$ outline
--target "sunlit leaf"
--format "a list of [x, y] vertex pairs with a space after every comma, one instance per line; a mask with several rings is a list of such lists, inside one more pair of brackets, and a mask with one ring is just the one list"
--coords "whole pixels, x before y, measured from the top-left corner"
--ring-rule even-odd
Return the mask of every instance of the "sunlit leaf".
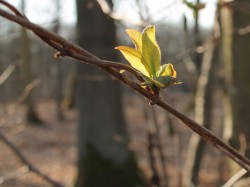
[[160, 67], [161, 56], [160, 49], [157, 43], [155, 36], [155, 26], [149, 25], [151, 26], [146, 27], [143, 32], [142, 35], [142, 54], [147, 63], [149, 67], [149, 73], [151, 76], [152, 77], [156, 77], [156, 74]]
[[126, 29], [126, 31], [129, 36], [133, 42], [137, 50], [139, 50], [142, 54], [142, 35], [139, 31], [131, 29]]
[[149, 87], [154, 90], [162, 89], [174, 84], [179, 84], [183, 83], [176, 79], [176, 72], [172, 64], [165, 64], [160, 67], [161, 58], [161, 54], [160, 49], [156, 40], [155, 31], [155, 26], [151, 25], [144, 29], [142, 33], [138, 31], [131, 29], [127, 29], [126, 31], [129, 36], [134, 44], [135, 48], [124, 46], [119, 46], [115, 48], [121, 51], [121, 52], [131, 65], [133, 67], [138, 70], [141, 76], [145, 82], [139, 84], [143, 87]]
[[144, 75], [149, 76], [148, 72], [145, 67], [142, 61], [142, 56], [140, 52], [133, 48], [125, 46], [119, 46], [114, 49], [117, 49], [121, 51], [121, 52], [131, 65], [133, 67], [144, 74]]
[[176, 78], [176, 74], [177, 75], [175, 70], [172, 64], [165, 64], [161, 66], [159, 71], [157, 72], [157, 76], [171, 76], [175, 78]]

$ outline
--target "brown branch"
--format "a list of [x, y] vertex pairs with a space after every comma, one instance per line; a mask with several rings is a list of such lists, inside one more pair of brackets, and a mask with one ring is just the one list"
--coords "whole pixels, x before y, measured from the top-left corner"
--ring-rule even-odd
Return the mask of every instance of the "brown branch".
[[[194, 121], [176, 110], [162, 100], [156, 95], [141, 87], [135, 82], [123, 74], [119, 72], [120, 69], [124, 69], [132, 74], [136, 77], [140, 77], [136, 70], [126, 65], [108, 61], [101, 60], [89, 52], [72, 43], [57, 35], [31, 22], [25, 18], [20, 16], [11, 14], [0, 8], [0, 16], [17, 23], [22, 26], [34, 32], [38, 36], [45, 42], [60, 52], [58, 56], [67, 56], [77, 60], [83, 61], [83, 62], [98, 66], [119, 80], [127, 85], [131, 88], [150, 100], [151, 104], [155, 104], [159, 106], [175, 116], [179, 119], [185, 124], [198, 134], [205, 140], [212, 145], [224, 153], [241, 166], [250, 172], [250, 161], [245, 157], [241, 155], [235, 150], [231, 147], [225, 143], [211, 132]], [[3, 5], [2, 1], [0, 1]]]
[[[79, 60], [96, 65], [100, 67], [107, 68], [111, 68], [109, 67], [115, 68], [119, 70], [123, 69], [129, 72], [142, 81], [144, 81], [143, 80], [137, 71], [133, 68], [127, 65], [119, 63], [107, 61], [100, 60], [99, 58], [87, 51], [78, 46], [51, 32], [50, 32], [43, 28], [33, 23], [32, 23], [19, 12], [16, 10], [13, 12], [17, 15], [15, 16], [1, 9], [0, 12], [1, 12], [1, 16], [4, 17], [9, 20], [15, 22], [32, 31], [38, 36], [45, 42], [49, 45], [60, 52], [56, 55], [63, 57], [63, 56], [66, 56]], [[4, 2], [6, 5], [6, 2], [0, 0], [0, 4]]]

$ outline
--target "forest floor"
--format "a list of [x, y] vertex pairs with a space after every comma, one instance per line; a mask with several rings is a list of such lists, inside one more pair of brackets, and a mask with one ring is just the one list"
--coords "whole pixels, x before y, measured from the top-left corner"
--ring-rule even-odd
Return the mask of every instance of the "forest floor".
[[[76, 160], [77, 150], [76, 146], [77, 116], [76, 110], [72, 110], [65, 112], [65, 119], [62, 121], [58, 120], [56, 110], [55, 101], [42, 101], [37, 104], [37, 110], [41, 118], [45, 124], [41, 125], [27, 124], [24, 117], [26, 111], [24, 106], [17, 107], [13, 104], [4, 104], [0, 105], [0, 130], [21, 152], [28, 160], [32, 165], [54, 180], [59, 182], [66, 186], [72, 186], [76, 177]], [[161, 141], [165, 158], [168, 186], [173, 187], [178, 187], [180, 184], [188, 142], [191, 132], [186, 126], [171, 116], [169, 116], [163, 111], [156, 107], [157, 120], [159, 124]], [[129, 148], [134, 151], [140, 168], [149, 181], [152, 173], [150, 168], [148, 150], [148, 125], [150, 120], [146, 120], [148, 112], [148, 103], [135, 94], [124, 102], [125, 113], [130, 137]], [[45, 187], [50, 186], [47, 182], [33, 172], [29, 172], [25, 166], [5, 143], [0, 140], [0, 187]], [[228, 177], [227, 169], [225, 166], [225, 158], [221, 153], [211, 146], [206, 146], [206, 151], [202, 161], [202, 166], [199, 177], [202, 187], [213, 187], [220, 186]], [[168, 124], [170, 121], [173, 125], [174, 134]], [[159, 155], [156, 154], [158, 162], [158, 168], [160, 172]], [[177, 109], [180, 109], [184, 106], [178, 106]], [[172, 103], [176, 102], [171, 100]]]

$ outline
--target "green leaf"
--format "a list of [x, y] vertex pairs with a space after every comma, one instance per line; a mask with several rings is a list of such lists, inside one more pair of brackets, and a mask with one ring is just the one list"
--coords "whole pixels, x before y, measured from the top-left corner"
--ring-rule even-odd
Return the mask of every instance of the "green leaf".
[[159, 71], [157, 72], [157, 76], [171, 76], [175, 78], [176, 78], [176, 72], [172, 64], [168, 63], [170, 64], [165, 64], [161, 66], [160, 67]]
[[129, 36], [133, 42], [137, 50], [139, 50], [142, 54], [142, 35], [139, 31], [131, 29], [126, 29], [126, 31]]
[[183, 0], [183, 2], [186, 6], [192, 10], [193, 10], [193, 14], [195, 18], [196, 16], [197, 18], [199, 10], [203, 9], [207, 6], [206, 5], [205, 3], [193, 3], [186, 1], [188, 0]]
[[149, 76], [149, 74], [144, 65], [142, 61], [143, 58], [142, 57], [141, 53], [135, 49], [130, 47], [124, 46], [119, 46], [114, 49], [116, 49], [121, 51], [121, 52], [131, 65], [133, 67], [144, 74], [144, 75]]
[[139, 84], [143, 87], [149, 86], [152, 89], [158, 89], [165, 88], [173, 84], [178, 84], [183, 83], [176, 79], [176, 72], [172, 64], [165, 64], [160, 67], [161, 57], [161, 52], [155, 37], [155, 26], [151, 25], [144, 29], [142, 33], [138, 31], [131, 29], [127, 29], [126, 31], [129, 36], [133, 42], [135, 46], [135, 48], [124, 46], [119, 46], [115, 48], [121, 51], [121, 52], [131, 65], [133, 67], [138, 70], [141, 76], [145, 82]]
[[149, 67], [149, 69], [147, 69], [150, 75], [150, 77], [156, 77], [156, 74], [160, 67], [161, 56], [160, 49], [156, 40], [155, 35], [155, 26], [150, 25], [143, 30], [142, 35], [142, 55], [144, 58]]
[[186, 6], [193, 10], [195, 9], [195, 5], [194, 4], [187, 1], [188, 0], [183, 0], [183, 3], [187, 5]]
[[175, 84], [179, 84], [183, 83], [179, 81], [175, 78], [171, 76], [158, 76], [160, 77], [156, 77], [153, 81], [154, 85], [155, 85], [159, 88], [165, 88], [171, 85]]

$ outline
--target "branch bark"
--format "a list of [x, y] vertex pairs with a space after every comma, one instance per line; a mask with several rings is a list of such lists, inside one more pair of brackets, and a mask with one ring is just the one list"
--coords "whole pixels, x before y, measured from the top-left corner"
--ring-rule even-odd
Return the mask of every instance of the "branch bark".
[[[225, 143], [211, 132], [183, 114], [179, 112], [162, 100], [159, 96], [152, 93], [138, 85], [137, 83], [127, 76], [123, 74], [121, 74], [119, 70], [123, 69], [129, 72], [137, 78], [137, 80], [142, 81], [142, 79], [137, 71], [131, 67], [124, 64], [109, 61], [105, 60], [101, 60], [89, 52], [55, 34], [31, 22], [24, 16], [15, 9], [13, 11], [16, 15], [9, 13], [1, 8], [0, 9], [0, 16], [5, 18], [18, 24], [32, 31], [45, 42], [49, 45], [55, 49], [59, 51], [58, 56], [66, 56], [82, 62], [98, 66], [119, 80], [151, 101], [150, 103], [154, 104], [159, 106], [170, 113], [176, 117], [180, 120], [210, 144], [218, 149], [244, 168], [250, 173], [250, 161], [246, 158], [240, 154], [234, 149]], [[7, 4], [3, 1], [0, 1], [0, 4]], [[10, 5], [12, 8], [14, 7]]]

